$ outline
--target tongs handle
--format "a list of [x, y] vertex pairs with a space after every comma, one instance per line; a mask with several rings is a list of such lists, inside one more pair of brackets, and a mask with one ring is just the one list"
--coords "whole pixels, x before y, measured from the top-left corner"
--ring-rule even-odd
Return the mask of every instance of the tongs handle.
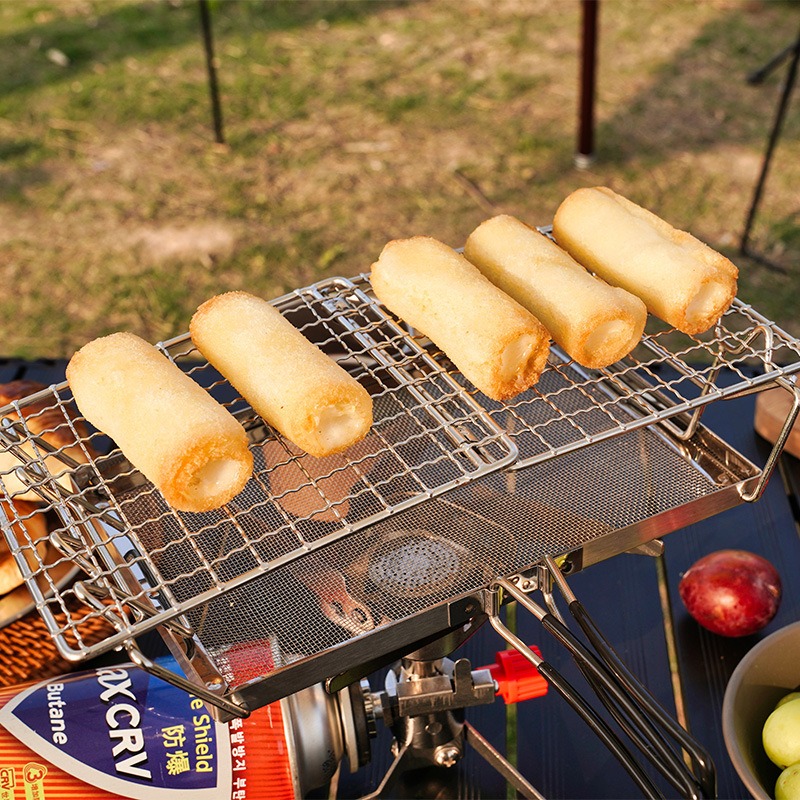
[[543, 660], [538, 665], [539, 672], [561, 695], [589, 726], [623, 765], [631, 777], [648, 799], [661, 800], [664, 796], [635, 760], [616, 734], [606, 724], [565, 678], [550, 664]]
[[622, 765], [640, 790], [648, 800], [663, 800], [664, 796], [659, 790], [619, 737], [597, 713], [575, 688], [565, 679], [555, 667], [544, 660], [504, 625], [496, 614], [491, 614], [488, 621], [502, 637], [536, 666], [539, 672], [578, 714]]
[[[545, 558], [545, 564], [568, 603], [571, 612], [594, 651], [577, 637], [564, 622], [549, 592], [545, 592], [549, 610], [537, 605], [520, 587], [505, 579], [499, 579], [495, 585], [513, 598], [540, 620], [543, 626], [570, 654], [598, 698], [621, 729], [644, 756], [681, 795], [692, 800], [716, 795], [716, 778], [712, 762], [707, 752], [659, 706], [657, 702], [625, 666], [571, 590], [553, 559]], [[619, 758], [619, 748], [609, 747], [642, 788], [636, 773], [630, 768], [635, 759], [627, 750], [625, 758]], [[693, 761], [690, 767], [670, 738], [686, 751]], [[561, 692], [578, 711], [574, 697]], [[601, 739], [608, 745], [608, 737], [601, 735]], [[592, 725], [593, 730], [600, 735], [597, 726]]]
[[557, 564], [551, 557], [545, 556], [544, 563], [559, 590], [567, 602], [570, 612], [589, 641], [625, 691], [629, 692], [660, 725], [669, 736], [674, 740], [689, 754], [698, 773], [696, 777], [705, 795], [709, 797], [716, 797], [716, 773], [710, 753], [668, 714], [648, 690], [630, 670], [598, 627], [583, 604], [576, 597]]
[[716, 772], [710, 755], [706, 749], [668, 714], [642, 683], [636, 678], [599, 629], [581, 602], [576, 599], [569, 603], [569, 610], [591, 643], [610, 667], [620, 682], [661, 726], [689, 755], [698, 773], [697, 778], [705, 795], [713, 798], [716, 794]]
[[[697, 782], [678, 757], [666, 744], [649, 718], [625, 690], [612, 671], [574, 636], [570, 630], [553, 615], [547, 614], [541, 621], [543, 625], [570, 653], [601, 701], [629, 736], [643, 752], [661, 759], [654, 762], [665, 777], [687, 797], [699, 798]], [[629, 724], [624, 715], [634, 722]]]
[[593, 653], [553, 614], [540, 607], [516, 587], [501, 579], [497, 583], [540, 620], [545, 630], [555, 637], [568, 651], [601, 702], [636, 746], [666, 779], [687, 798], [698, 800], [702, 796], [699, 784], [686, 766], [664, 740], [646, 714], [626, 692], [610, 669]]
[[679, 757], [668, 745], [644, 710], [637, 703], [638, 698], [629, 695], [613, 671], [578, 640], [570, 630], [553, 615], [547, 614], [541, 620], [544, 628], [566, 647], [603, 704], [625, 732], [642, 752], [648, 756], [652, 762], [667, 780], [686, 797], [698, 800], [702, 795], [701, 785]]

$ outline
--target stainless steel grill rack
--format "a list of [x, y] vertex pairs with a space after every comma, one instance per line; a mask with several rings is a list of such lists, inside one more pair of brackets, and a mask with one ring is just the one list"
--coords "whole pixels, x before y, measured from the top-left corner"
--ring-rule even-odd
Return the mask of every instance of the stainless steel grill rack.
[[[90, 578], [72, 590], [112, 622], [119, 633], [91, 647], [81, 643], [80, 624], [63, 627], [58, 620], [64, 593], [35, 591], [37, 603], [66, 657], [76, 659], [93, 655], [174, 617], [280, 565], [291, 562], [367, 525], [512, 462], [517, 454], [509, 438], [471, 398], [359, 288], [348, 280], [334, 279], [291, 294], [275, 303], [304, 333], [339, 360], [370, 389], [375, 405], [375, 423], [368, 437], [349, 451], [348, 457], [311, 458], [265, 426], [207, 363], [201, 363], [187, 335], [161, 345], [164, 352], [243, 421], [252, 443], [257, 469], [244, 491], [226, 508], [206, 514], [176, 513], [117, 450], [94, 456], [107, 448], [98, 434], [81, 435], [82, 422], [71, 405], [68, 385], [56, 386], [8, 409], [2, 437], [6, 447], [21, 459], [13, 475], [42, 496], [59, 519], [49, 539], [62, 556], [78, 562]], [[51, 455], [45, 436], [33, 434], [29, 422], [44, 413], [51, 415], [49, 431], [71, 430], [90, 463], [81, 465], [64, 456], [65, 446]], [[54, 565], [19, 558], [25, 577], [31, 581]], [[73, 468], [74, 489], [63, 486], [67, 468]], [[15, 556], [27, 543], [14, 541]], [[11, 505], [11, 522], [20, 522]]]
[[[317, 460], [299, 452], [264, 424], [194, 349], [187, 335], [163, 344], [161, 349], [242, 420], [250, 435], [257, 471], [244, 492], [225, 508], [206, 514], [178, 514], [99, 432], [87, 431], [63, 383], [1, 409], [0, 451], [14, 455], [20, 466], [0, 472], [0, 487], [13, 502], [2, 505], [4, 534], [60, 653], [75, 662], [122, 645], [147, 669], [159, 670], [135, 649], [135, 637], [159, 626], [188, 677], [171, 676], [229, 714], [242, 713], [337, 673], [368, 670], [375, 658], [464, 623], [483, 613], [483, 591], [497, 579], [523, 574], [549, 555], [573, 570], [644, 544], [674, 529], [759, 495], [784, 442], [779, 441], [763, 470], [746, 461], [699, 423], [706, 404], [778, 384], [795, 393], [793, 377], [800, 368], [800, 344], [739, 300], [710, 334], [692, 339], [649, 322], [647, 334], [632, 355], [607, 370], [586, 371], [555, 348], [538, 386], [506, 404], [495, 403], [472, 390], [425, 339], [416, 338], [379, 306], [365, 277], [324, 281], [274, 301], [284, 315], [371, 390], [377, 419], [369, 437], [343, 456]], [[21, 513], [15, 504], [14, 479], [43, 500], [33, 512]], [[97, 644], [86, 643], [83, 627], [101, 617], [109, 622], [111, 634]], [[44, 557], [29, 523], [36, 514], [46, 516], [49, 529]], [[77, 564], [84, 573], [76, 583], [61, 581], [65, 565]], [[72, 447], [47, 445], [47, 432], [67, 433]], [[32, 419], [55, 414], [46, 433], [33, 434]], [[797, 412], [797, 401], [785, 429], [787, 433]]]

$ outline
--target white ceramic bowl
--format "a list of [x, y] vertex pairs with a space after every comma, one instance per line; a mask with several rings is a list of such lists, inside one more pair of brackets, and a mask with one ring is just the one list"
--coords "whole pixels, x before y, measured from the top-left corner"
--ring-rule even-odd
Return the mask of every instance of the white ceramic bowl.
[[764, 723], [780, 699], [800, 685], [800, 620], [778, 630], [755, 645], [743, 658], [731, 676], [725, 692], [722, 714], [723, 735], [730, 758], [744, 784], [756, 800], [767, 800], [774, 797], [774, 787], [780, 771], [767, 757], [763, 750], [761, 734]]

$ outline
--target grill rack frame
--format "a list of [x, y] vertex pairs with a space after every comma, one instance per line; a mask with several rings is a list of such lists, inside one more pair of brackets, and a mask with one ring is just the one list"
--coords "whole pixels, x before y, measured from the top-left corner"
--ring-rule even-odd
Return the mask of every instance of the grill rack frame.
[[[709, 403], [779, 385], [793, 393], [796, 401], [783, 429], [787, 436], [797, 412], [798, 391], [792, 378], [800, 369], [800, 343], [738, 298], [707, 338], [689, 337], [678, 347], [669, 340], [677, 334], [666, 329], [646, 334], [635, 354], [605, 370], [590, 371], [579, 368], [555, 346], [547, 369], [558, 374], [567, 369], [582, 377], [563, 390], [543, 394], [536, 388], [505, 404], [497, 404], [472, 390], [426, 339], [414, 336], [380, 306], [370, 293], [366, 275], [354, 279], [334, 278], [291, 293], [272, 302], [284, 312], [333, 286], [357, 296], [387, 329], [416, 366], [423, 365], [484, 423], [506, 454], [481, 465], [476, 471], [417, 495], [405, 505], [399, 504], [357, 526], [346, 526], [311, 549], [316, 550], [427, 499], [497, 470], [524, 470], [644, 427], [661, 427], [679, 441], [689, 441], [699, 429], [701, 415]], [[30, 566], [31, 539], [26, 541], [23, 518], [0, 514], [4, 535], [49, 630], [65, 658], [78, 662], [119, 646], [126, 646], [142, 666], [156, 672], [158, 667], [136, 652], [134, 638], [161, 625], [178, 640], [188, 640], [195, 634], [185, 615], [188, 611], [312, 550], [300, 548], [287, 559], [278, 559], [181, 604], [156, 577], [148, 556], [127, 537], [128, 529], [113, 512], [114, 492], [108, 491], [110, 505], [97, 504], [97, 483], [85, 480], [86, 467], [66, 462], [61, 474], [49, 472], [51, 449], [23, 423], [5, 424], [0, 431], [0, 444], [13, 453], [22, 435], [37, 453], [32, 463], [16, 471], [48, 500], [47, 512], [56, 512], [62, 520], [61, 536], [49, 537], [61, 552], [54, 564], [62, 565], [65, 559], [80, 565], [89, 576], [69, 589], [90, 609], [86, 618], [104, 616], [115, 633], [89, 647], [81, 646], [79, 633], [70, 639], [81, 623], [71, 620], [66, 631], [52, 611], [54, 601], [63, 608], [62, 587], [47, 578], [53, 564]], [[527, 423], [519, 408], [532, 405], [556, 409], [543, 428], [557, 420], [573, 426], [579, 435], [561, 446], [549, 446], [541, 431]], [[558, 396], [575, 389], [612, 422], [605, 430], [585, 431], [559, 404]], [[397, 372], [398, 367], [375, 342], [364, 343], [364, 331], [346, 326], [345, 334], [354, 337], [369, 350], [374, 363], [391, 372], [399, 387], [414, 386], [417, 378]], [[786, 440], [778, 440], [761, 474], [749, 476], [738, 489], [741, 501], [757, 500]], [[21, 414], [24, 407], [53, 396], [64, 409], [69, 403], [67, 383], [61, 383], [0, 410], [0, 415]], [[507, 429], [510, 416], [546, 445], [538, 452], [526, 452]], [[158, 345], [167, 356], [178, 361], [193, 355], [187, 334]], [[211, 700], [229, 712], [242, 707], [235, 703], [226, 705], [224, 684], [214, 663], [206, 666], [213, 677]], [[715, 382], [722, 366], [733, 370], [738, 380], [721, 387]], [[65, 422], [79, 443], [86, 444], [73, 417], [64, 411]], [[239, 397], [226, 403], [237, 416], [246, 416], [248, 411]], [[252, 438], [272, 435], [262, 423], [251, 428]], [[122, 470], [115, 479], [137, 483], [136, 472]], [[75, 476], [74, 490], [59, 488], [60, 478]], [[764, 370], [757, 375], [740, 365], [755, 362]], [[454, 432], [446, 415], [437, 419], [450, 435]], [[707, 362], [700, 367], [689, 362], [699, 355]], [[132, 560], [120, 545], [130, 545], [135, 553]], [[664, 369], [672, 371], [669, 379], [657, 374]], [[450, 438], [458, 446], [460, 434]], [[212, 391], [225, 382], [210, 385]]]

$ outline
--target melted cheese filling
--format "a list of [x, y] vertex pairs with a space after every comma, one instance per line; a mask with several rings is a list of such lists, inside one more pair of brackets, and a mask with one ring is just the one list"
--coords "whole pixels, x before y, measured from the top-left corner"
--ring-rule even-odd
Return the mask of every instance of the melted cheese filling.
[[511, 380], [517, 375], [524, 371], [533, 354], [536, 343], [535, 337], [530, 334], [524, 334], [509, 344], [502, 352], [500, 366], [500, 374], [502, 380]]
[[317, 426], [317, 433], [320, 443], [325, 449], [334, 451], [346, 447], [359, 437], [362, 426], [361, 420], [352, 405], [343, 406], [332, 405], [324, 408], [319, 416]]
[[718, 309], [726, 302], [728, 295], [728, 288], [722, 283], [711, 281], [702, 285], [686, 307], [685, 314], [686, 321], [690, 324], [702, 323], [719, 314]]
[[600, 325], [587, 337], [584, 347], [584, 351], [589, 355], [607, 350], [611, 344], [615, 350], [620, 346], [620, 342], [624, 342], [630, 335], [630, 330], [631, 326], [624, 321], [618, 319], [616, 320], [610, 320]]
[[232, 484], [237, 481], [241, 467], [240, 462], [234, 459], [220, 458], [209, 462], [196, 473], [192, 482], [193, 493], [197, 496], [215, 495], [226, 490]]

